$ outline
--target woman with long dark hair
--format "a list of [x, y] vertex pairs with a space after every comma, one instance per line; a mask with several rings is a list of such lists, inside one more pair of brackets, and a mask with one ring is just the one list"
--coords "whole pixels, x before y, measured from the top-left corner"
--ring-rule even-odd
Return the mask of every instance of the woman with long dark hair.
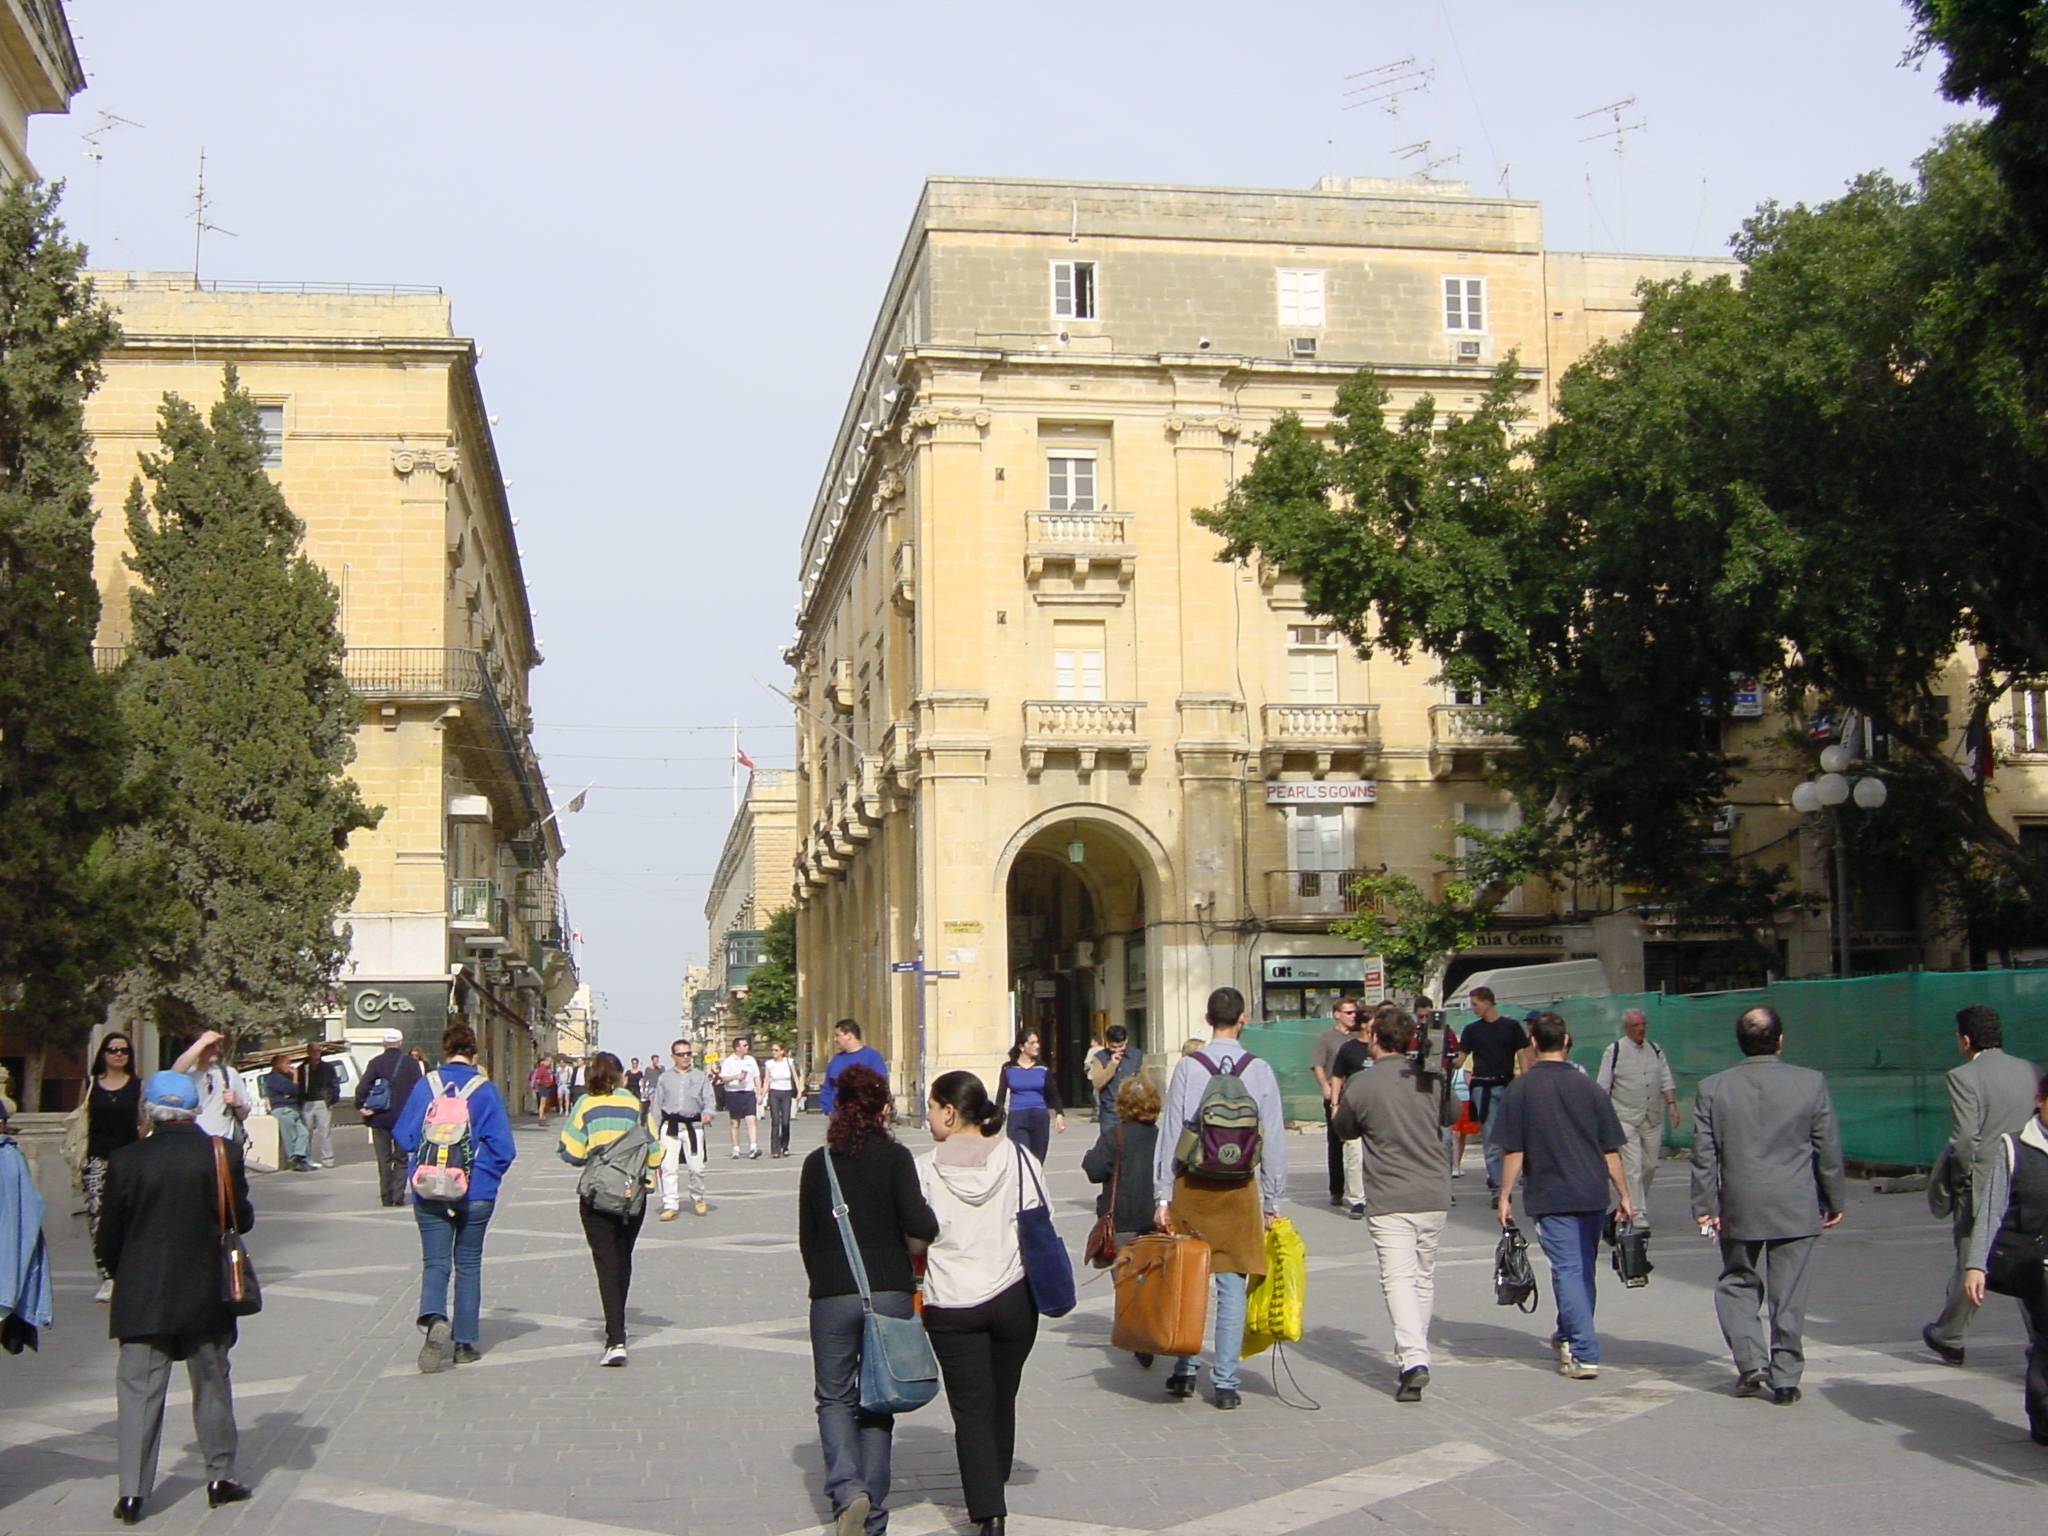
[[917, 1159], [920, 1182], [938, 1220], [939, 1233], [928, 1254], [924, 1319], [938, 1360], [955, 1427], [957, 1459], [969, 1517], [980, 1536], [1003, 1536], [1007, 1511], [1005, 1491], [1014, 1459], [1015, 1405], [1023, 1368], [1036, 1338], [1038, 1315], [1027, 1282], [1016, 1222], [1020, 1207], [1041, 1203], [1042, 1174], [1023, 1143], [1003, 1136], [1005, 1113], [971, 1072], [955, 1071], [940, 1076], [931, 1086], [927, 1122], [937, 1146]]
[[[663, 1154], [650, 1111], [625, 1084], [625, 1069], [614, 1053], [600, 1051], [591, 1058], [587, 1071], [586, 1093], [576, 1101], [559, 1136], [559, 1156], [578, 1169], [640, 1124], [647, 1130], [649, 1140], [641, 1177], [645, 1188], [653, 1188]], [[592, 1255], [604, 1318], [605, 1342], [598, 1364], [609, 1368], [627, 1365], [625, 1311], [632, 1278], [633, 1252], [645, 1215], [645, 1194], [629, 1213], [617, 1214], [595, 1208], [586, 1200], [578, 1199], [579, 1217]]]
[[808, 1154], [800, 1172], [799, 1240], [808, 1278], [816, 1412], [837, 1536], [879, 1536], [886, 1528], [894, 1415], [867, 1411], [859, 1403], [865, 1310], [834, 1212], [832, 1181], [835, 1176], [868, 1279], [871, 1301], [878, 1315], [911, 1318], [915, 1283], [908, 1244], [929, 1242], [938, 1234], [938, 1222], [921, 1190], [913, 1156], [890, 1135], [891, 1099], [885, 1079], [865, 1066], [854, 1066], [841, 1073], [824, 1146]]
[[142, 1116], [141, 1079], [134, 1074], [132, 1040], [123, 1033], [110, 1033], [101, 1039], [92, 1060], [87, 1091], [87, 1144], [81, 1174], [89, 1238], [95, 1250], [95, 1266], [101, 1281], [94, 1299], [99, 1302], [110, 1302], [114, 1283], [97, 1258], [97, 1241], [109, 1159], [115, 1151], [140, 1139]]
[[1043, 1063], [1041, 1037], [1036, 1028], [1027, 1026], [1020, 1031], [999, 1076], [995, 1107], [1008, 1116], [1009, 1134], [1043, 1163], [1047, 1155], [1052, 1129], [1064, 1132], [1064, 1107], [1050, 1068]]

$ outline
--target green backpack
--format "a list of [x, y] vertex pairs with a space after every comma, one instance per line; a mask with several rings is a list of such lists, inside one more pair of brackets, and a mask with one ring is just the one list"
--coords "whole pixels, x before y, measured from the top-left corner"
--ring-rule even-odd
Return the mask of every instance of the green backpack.
[[1221, 1069], [1201, 1051], [1190, 1057], [1211, 1074], [1193, 1115], [1182, 1129], [1176, 1151], [1176, 1164], [1180, 1172], [1207, 1179], [1230, 1182], [1246, 1182], [1256, 1173], [1262, 1154], [1262, 1131], [1258, 1105], [1242, 1080], [1242, 1073], [1256, 1058], [1247, 1051]]

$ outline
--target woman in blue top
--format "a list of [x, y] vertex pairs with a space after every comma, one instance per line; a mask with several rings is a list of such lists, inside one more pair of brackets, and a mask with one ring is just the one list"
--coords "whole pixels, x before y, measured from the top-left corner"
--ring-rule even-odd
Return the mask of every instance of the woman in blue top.
[[[418, 1081], [392, 1129], [393, 1141], [409, 1155], [408, 1190], [412, 1189], [430, 1102], [438, 1095], [459, 1096], [473, 1079], [480, 1079], [466, 1094], [469, 1117], [467, 1193], [460, 1199], [413, 1199], [423, 1250], [423, 1279], [418, 1327], [427, 1335], [418, 1358], [418, 1369], [429, 1374], [478, 1359], [481, 1255], [500, 1182], [516, 1155], [508, 1117], [498, 1089], [476, 1068], [477, 1040], [467, 1023], [450, 1024], [442, 1036], [443, 1067]], [[452, 1327], [447, 1307], [451, 1270], [455, 1286]]]
[[1020, 1032], [999, 1075], [996, 1105], [1007, 1110], [1008, 1133], [1044, 1163], [1053, 1127], [1064, 1132], [1063, 1104], [1050, 1069], [1041, 1063], [1041, 1039], [1037, 1030], [1027, 1027]]

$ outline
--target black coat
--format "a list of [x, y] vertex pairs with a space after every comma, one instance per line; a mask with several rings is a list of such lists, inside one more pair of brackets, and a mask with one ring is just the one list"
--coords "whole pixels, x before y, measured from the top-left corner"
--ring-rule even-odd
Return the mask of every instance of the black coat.
[[[1084, 1155], [1082, 1166], [1087, 1179], [1104, 1187], [1097, 1200], [1097, 1216], [1108, 1214], [1110, 1187], [1114, 1176], [1117, 1207], [1113, 1229], [1119, 1232], [1147, 1232], [1153, 1229], [1155, 1214], [1153, 1168], [1158, 1126], [1151, 1122], [1122, 1120], [1106, 1128]], [[1121, 1136], [1121, 1156], [1117, 1155]]]
[[414, 1086], [424, 1075], [420, 1063], [400, 1046], [388, 1047], [370, 1060], [359, 1080], [354, 1102], [359, 1111], [372, 1084], [381, 1079], [388, 1079], [391, 1085], [388, 1110], [364, 1115], [365, 1123], [373, 1128], [388, 1131], [392, 1129], [409, 1100]]
[[219, 1142], [188, 1121], [158, 1125], [151, 1136], [114, 1152], [109, 1161], [96, 1247], [98, 1259], [116, 1283], [110, 1311], [109, 1336], [122, 1340], [182, 1335], [233, 1335], [237, 1319], [220, 1300], [220, 1244], [215, 1147], [225, 1148], [236, 1228], [245, 1233], [255, 1224], [240, 1149], [231, 1142]]

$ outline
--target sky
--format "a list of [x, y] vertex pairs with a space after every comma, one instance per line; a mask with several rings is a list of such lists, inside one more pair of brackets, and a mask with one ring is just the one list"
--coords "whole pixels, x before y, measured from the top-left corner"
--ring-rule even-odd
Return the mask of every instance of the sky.
[[[30, 152], [44, 175], [68, 180], [67, 217], [99, 266], [191, 270], [194, 185], [203, 149], [210, 207], [201, 276], [244, 280], [440, 284], [451, 296], [458, 332], [476, 338], [547, 663], [533, 677], [537, 741], [557, 804], [591, 783], [586, 810], [566, 819], [563, 882], [608, 1048], [644, 1056], [663, 1047], [683, 1009], [682, 971], [706, 953], [705, 893], [730, 820], [732, 727], [761, 768], [791, 763], [787, 707], [762, 685], [785, 683], [800, 536], [858, 360], [925, 175], [953, 173], [1303, 189], [1322, 175], [1434, 175], [1541, 202], [1552, 248], [1715, 254], [1757, 204], [1824, 200], [1870, 169], [1900, 174], [1961, 111], [1938, 97], [1935, 68], [1901, 66], [1912, 36], [1898, 0], [1350, 0], [1346, 3], [1093, 0], [707, 4], [694, 0], [345, 0], [344, 4], [67, 0], [89, 85], [68, 116], [34, 119]], [[1352, 95], [1388, 65], [1427, 73], [1394, 114]]]

